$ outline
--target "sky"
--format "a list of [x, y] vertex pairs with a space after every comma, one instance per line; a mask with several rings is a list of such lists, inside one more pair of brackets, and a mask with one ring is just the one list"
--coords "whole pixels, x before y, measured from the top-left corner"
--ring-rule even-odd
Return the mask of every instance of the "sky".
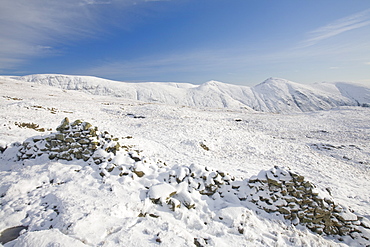
[[7, 75], [50, 74], [89, 75], [115, 80], [131, 82], [153, 81], [202, 83], [213, 80], [234, 84], [250, 86], [258, 84], [270, 77], [278, 77], [301, 83], [312, 83], [326, 81], [346, 81], [370, 84], [370, 0], [364, 0], [106, 0], [0, 0], [0, 74]]

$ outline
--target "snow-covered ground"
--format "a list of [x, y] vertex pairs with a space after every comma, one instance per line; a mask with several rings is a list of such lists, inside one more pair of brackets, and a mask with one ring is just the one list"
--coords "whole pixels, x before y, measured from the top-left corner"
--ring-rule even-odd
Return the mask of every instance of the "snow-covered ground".
[[[245, 183], [253, 176], [277, 166], [301, 175], [316, 186], [322, 196], [329, 191], [336, 204], [349, 209], [365, 220], [353, 224], [364, 225], [370, 218], [370, 108], [355, 106], [336, 107], [336, 103], [327, 102], [332, 110], [308, 111], [316, 108], [301, 106], [306, 112], [284, 110], [285, 114], [256, 112], [242, 104], [226, 108], [224, 104], [216, 108], [193, 107], [181, 102], [181, 93], [172, 94], [179, 104], [166, 104], [133, 100], [126, 97], [108, 96], [113, 92], [101, 91], [96, 95], [78, 90], [69, 90], [3, 76], [0, 81], [0, 147], [6, 148], [0, 159], [0, 232], [15, 226], [28, 226], [15, 241], [7, 242], [4, 246], [45, 246], [52, 244], [63, 246], [297, 246], [365, 246], [370, 244], [368, 239], [361, 237], [318, 235], [301, 224], [296, 225], [275, 214], [266, 213], [256, 205], [238, 199], [232, 189], [225, 191], [226, 185], [213, 195], [199, 194], [200, 189], [191, 187], [192, 181], [207, 176], [226, 173], [235, 178], [234, 184]], [[37, 136], [37, 140], [47, 136], [57, 128], [66, 116], [72, 121], [79, 119], [86, 121], [115, 137], [124, 148], [108, 161], [111, 154], [101, 154], [107, 159], [97, 166], [81, 159], [66, 160], [50, 159], [43, 155], [33, 159], [17, 159], [18, 150], [22, 147], [11, 146], [12, 142], [24, 143], [27, 139]], [[369, 103], [366, 89], [347, 84], [341, 87], [327, 84], [316, 86], [328, 96], [328, 90], [340, 101], [344, 99], [339, 97], [362, 99], [361, 104]], [[203, 95], [212, 94], [208, 87], [225, 88], [223, 84], [214, 82], [203, 85], [203, 89], [189, 84], [170, 84], [175, 88], [187, 89], [183, 97], [191, 90], [205, 90]], [[272, 86], [276, 92], [284, 92], [287, 84], [275, 79], [259, 85], [255, 91], [268, 92]], [[111, 172], [103, 175], [111, 161], [121, 165], [128, 175]], [[187, 178], [188, 184], [176, 182], [170, 183], [171, 178]], [[272, 106], [274, 94], [262, 100]], [[190, 179], [189, 169], [198, 172]], [[212, 103], [209, 96], [207, 106], [219, 106]], [[302, 88], [307, 86], [295, 85]]]

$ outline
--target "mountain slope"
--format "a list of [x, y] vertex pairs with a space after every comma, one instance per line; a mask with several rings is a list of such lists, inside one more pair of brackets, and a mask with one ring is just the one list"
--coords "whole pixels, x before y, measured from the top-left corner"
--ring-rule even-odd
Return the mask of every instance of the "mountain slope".
[[254, 87], [253, 90], [256, 96], [259, 100], [260, 106], [259, 110], [273, 112], [287, 112], [294, 111], [292, 112], [300, 111], [305, 112], [310, 111], [330, 109], [339, 106], [352, 106], [357, 105], [356, 101], [340, 93], [335, 93], [317, 88], [314, 88], [308, 85], [303, 85], [285, 80], [281, 79], [271, 78]]
[[179, 105], [201, 107], [226, 108], [251, 108], [258, 111], [278, 113], [303, 112], [331, 109], [340, 106], [370, 106], [370, 87], [351, 83], [319, 83], [311, 85], [303, 85], [283, 79], [275, 78], [270, 78], [258, 85], [251, 87], [227, 84], [215, 81], [211, 81], [200, 85], [195, 85], [187, 83], [160, 83], [156, 82], [136, 83], [130, 83], [114, 81], [94, 77], [82, 76], [54, 75], [31, 75], [20, 77], [10, 77], [13, 79], [47, 85], [55, 86], [63, 89], [84, 91], [96, 95], [109, 95], [148, 102], [157, 102], [172, 105]]

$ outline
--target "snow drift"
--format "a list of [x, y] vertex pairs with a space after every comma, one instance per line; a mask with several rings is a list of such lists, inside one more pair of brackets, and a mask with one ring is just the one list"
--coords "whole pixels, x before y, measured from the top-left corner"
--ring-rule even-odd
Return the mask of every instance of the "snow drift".
[[156, 102], [174, 105], [221, 108], [238, 108], [243, 107], [253, 109], [257, 111], [280, 113], [298, 112], [302, 112], [331, 109], [340, 106], [370, 106], [370, 87], [365, 86], [352, 83], [344, 83], [340, 82], [332, 83], [318, 83], [311, 85], [305, 85], [278, 78], [270, 78], [262, 83], [252, 87], [233, 85], [215, 81], [210, 81], [200, 85], [194, 85], [186, 83], [160, 83], [156, 82], [138, 83], [128, 83], [108, 80], [94, 77], [84, 76], [52, 75], [31, 75], [20, 77], [11, 77], [14, 79], [59, 87], [60, 88], [70, 90], [79, 90], [98, 95], [111, 95], [128, 99], [132, 99], [147, 102]]

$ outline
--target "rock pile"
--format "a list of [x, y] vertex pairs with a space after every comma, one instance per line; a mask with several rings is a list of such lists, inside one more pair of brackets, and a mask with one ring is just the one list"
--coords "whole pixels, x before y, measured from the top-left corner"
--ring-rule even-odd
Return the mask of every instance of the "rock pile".
[[[249, 203], [256, 205], [258, 209], [262, 210], [268, 213], [282, 215], [284, 219], [289, 221], [294, 225], [304, 225], [312, 231], [321, 235], [348, 236], [354, 239], [360, 238], [370, 241], [370, 221], [346, 208], [334, 203], [334, 200], [328, 192], [317, 189], [315, 185], [308, 181], [302, 176], [283, 168], [275, 167], [267, 171], [261, 171], [258, 176], [254, 176], [248, 180], [239, 181], [224, 172], [208, 170], [207, 168], [192, 165], [188, 167], [178, 167], [170, 171], [167, 182], [174, 185], [179, 184], [186, 184], [189, 193], [182, 191], [180, 196], [173, 188], [168, 194], [166, 198], [166, 203], [172, 206], [173, 210], [181, 204], [190, 209], [196, 207], [193, 201], [185, 198], [191, 198], [191, 192], [196, 191], [203, 195], [207, 195], [214, 199], [220, 198], [234, 201], [239, 200], [242, 205]], [[174, 199], [180, 199], [180, 204]]]
[[261, 171], [258, 176], [253, 177], [244, 185], [237, 188], [238, 192], [237, 194], [240, 199], [252, 202], [260, 208], [269, 213], [278, 213], [283, 215], [285, 219], [290, 221], [295, 225], [299, 224], [304, 225], [312, 231], [321, 234], [347, 236], [354, 238], [362, 238], [370, 240], [370, 227], [369, 220], [353, 213], [349, 209], [334, 203], [332, 198], [329, 193], [319, 190], [311, 183], [305, 180], [303, 176], [293, 173], [288, 170], [277, 167], [267, 171]]
[[175, 183], [179, 183], [186, 182], [189, 186], [189, 191], [197, 190], [201, 194], [211, 196], [215, 194], [223, 185], [230, 185], [231, 182], [235, 180], [235, 178], [224, 172], [220, 171], [215, 171], [211, 169], [193, 164], [188, 167], [184, 166], [180, 166], [176, 167], [170, 171], [166, 180], [171, 184]]
[[210, 170], [204, 167], [193, 164], [188, 167], [184, 166], [176, 166], [162, 174], [163, 179], [163, 183], [154, 186], [149, 189], [148, 194], [153, 203], [162, 205], [163, 207], [166, 203], [172, 211], [174, 211], [184, 205], [188, 209], [192, 209], [196, 207], [195, 198], [196, 194], [205, 195], [210, 197], [214, 195], [220, 197], [218, 193], [222, 194], [221, 187], [226, 186], [231, 189], [230, 181], [231, 182], [236, 179], [223, 172]]
[[[113, 160], [120, 149], [128, 150], [128, 146], [121, 146], [117, 138], [115, 138], [106, 131], [100, 132], [97, 127], [93, 127], [90, 123], [77, 120], [71, 123], [68, 118], [65, 118], [57, 128], [57, 132], [46, 136], [38, 136], [27, 139], [20, 147], [17, 155], [19, 160], [32, 159], [43, 155], [47, 155], [49, 159], [59, 159], [69, 161], [75, 159], [81, 159], [91, 164], [99, 165], [102, 171], [101, 174], [103, 176], [117, 168], [122, 176], [127, 174], [121, 174], [124, 169], [114, 164]], [[131, 150], [127, 155], [133, 160], [135, 161], [139, 160], [137, 152]]]
[[23, 146], [19, 151], [18, 157], [22, 160], [36, 157], [44, 154], [48, 154], [50, 159], [54, 159], [54, 158], [66, 160], [79, 159], [83, 159], [85, 162], [91, 158], [94, 158], [95, 163], [99, 164], [103, 161], [93, 156], [94, 153], [99, 147], [109, 153], [116, 154], [120, 147], [120, 145], [117, 138], [114, 139], [108, 132], [100, 133], [96, 127], [92, 127], [91, 123], [84, 122], [77, 120], [72, 123], [69, 122], [68, 118], [65, 118], [57, 129], [58, 132], [44, 137], [34, 137], [23, 142]]

